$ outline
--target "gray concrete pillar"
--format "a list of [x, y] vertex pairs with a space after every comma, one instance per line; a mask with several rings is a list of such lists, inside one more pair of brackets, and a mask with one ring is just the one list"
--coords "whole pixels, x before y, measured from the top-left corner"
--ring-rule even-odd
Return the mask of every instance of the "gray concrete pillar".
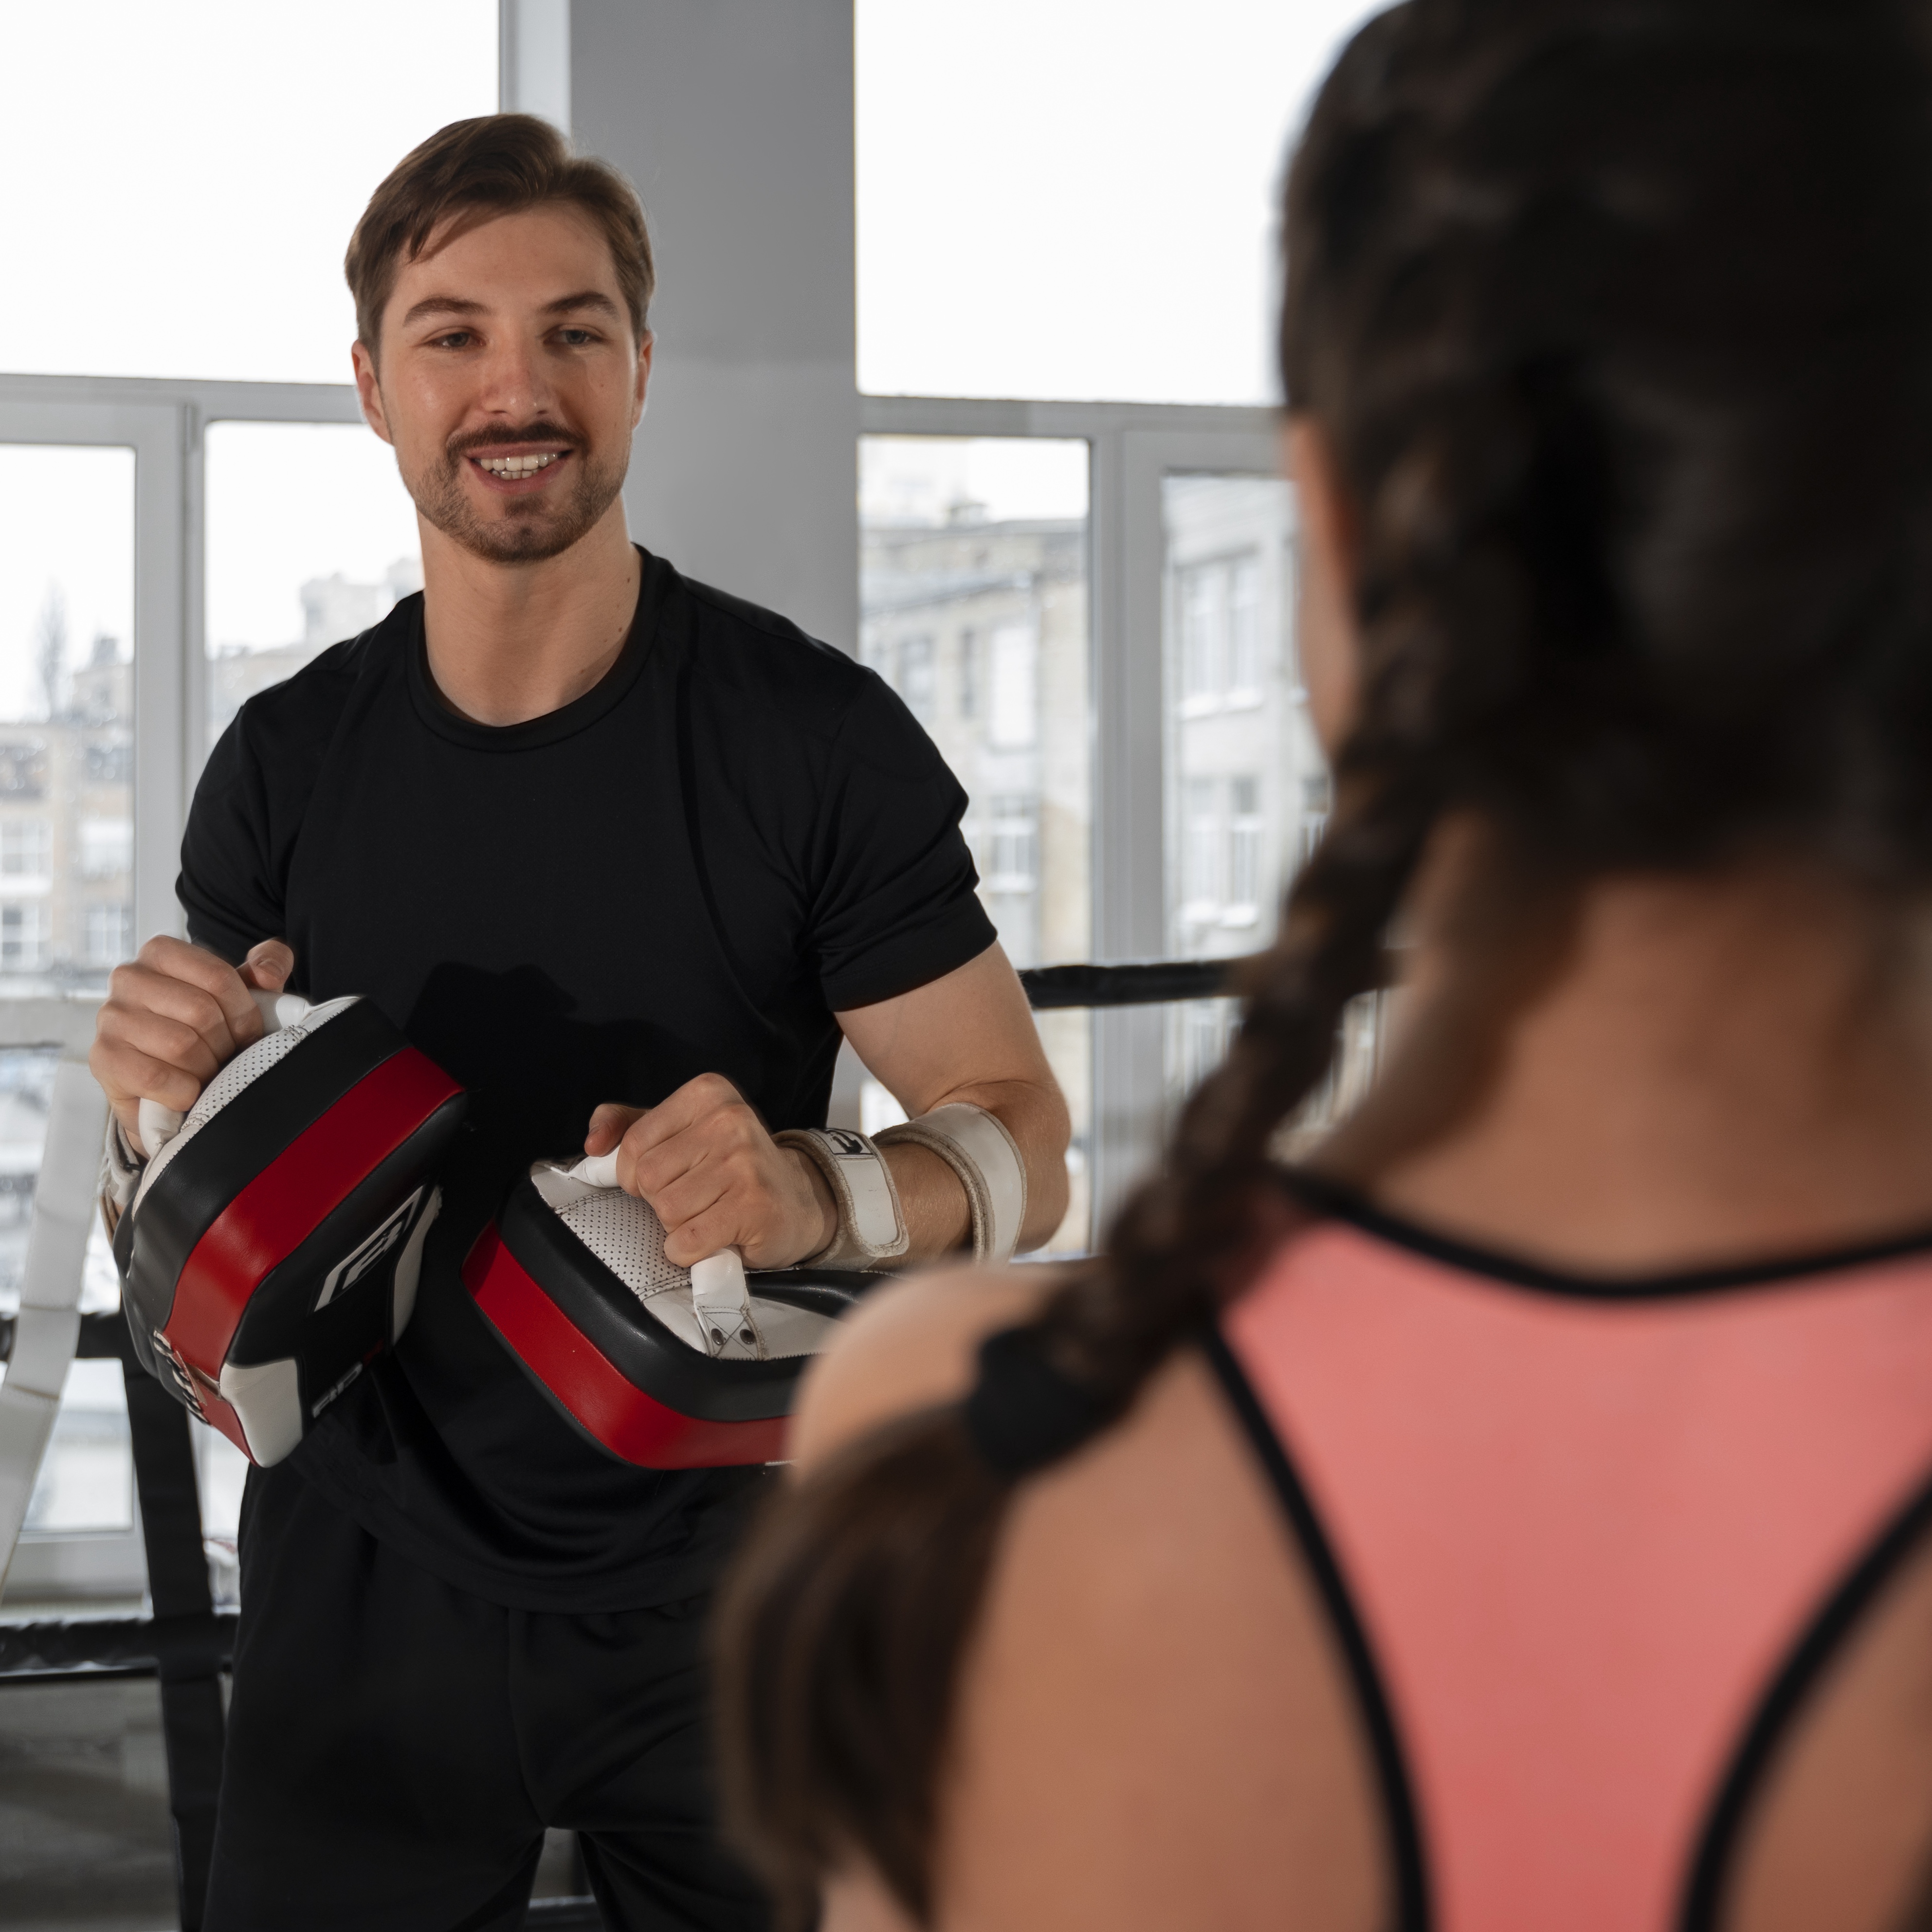
[[817, 637], [851, 650], [857, 632], [852, 0], [573, 0], [569, 15], [570, 122], [575, 143], [622, 168], [642, 194], [652, 228], [659, 276], [656, 371], [626, 493], [633, 536], [690, 574], [790, 616]]

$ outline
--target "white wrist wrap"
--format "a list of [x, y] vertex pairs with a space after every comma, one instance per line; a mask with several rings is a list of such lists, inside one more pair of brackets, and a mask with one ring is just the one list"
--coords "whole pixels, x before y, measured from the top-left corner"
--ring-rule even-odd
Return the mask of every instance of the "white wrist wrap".
[[908, 1251], [908, 1237], [897, 1191], [890, 1171], [873, 1141], [862, 1133], [844, 1129], [784, 1130], [773, 1137], [777, 1144], [799, 1150], [826, 1178], [839, 1216], [838, 1232], [829, 1246], [808, 1258], [812, 1264], [864, 1269], [898, 1259]]
[[945, 1161], [963, 1184], [970, 1208], [974, 1261], [999, 1265], [1010, 1259], [1017, 1244], [1026, 1213], [1028, 1190], [1024, 1163], [1011, 1133], [996, 1114], [971, 1103], [956, 1102], [884, 1131], [877, 1137], [879, 1148], [906, 1143], [924, 1147]]

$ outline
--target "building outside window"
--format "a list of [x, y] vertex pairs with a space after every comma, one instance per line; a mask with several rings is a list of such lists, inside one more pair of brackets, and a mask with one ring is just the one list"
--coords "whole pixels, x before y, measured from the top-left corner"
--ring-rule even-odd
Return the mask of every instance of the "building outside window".
[[1236, 776], [1228, 781], [1228, 862], [1220, 922], [1228, 927], [1252, 927], [1258, 922], [1263, 895], [1262, 854], [1267, 826], [1261, 810], [1261, 782], [1255, 776]]
[[988, 801], [985, 835], [986, 859], [986, 890], [991, 894], [1031, 893], [1038, 884], [1036, 801], [1027, 794], [996, 796]]
[[908, 707], [922, 724], [930, 725], [934, 714], [936, 693], [934, 639], [930, 635], [921, 634], [903, 638], [899, 646], [900, 670], [897, 687]]
[[0, 876], [43, 878], [50, 874], [51, 844], [49, 825], [43, 818], [24, 818], [0, 820]]
[[978, 633], [968, 627], [959, 632], [958, 644], [958, 712], [962, 721], [971, 722], [978, 718], [981, 702], [981, 643]]
[[0, 906], [0, 972], [13, 973], [38, 972], [46, 968], [50, 925], [47, 908], [43, 902], [10, 902]]
[[86, 907], [85, 925], [86, 963], [91, 966], [110, 968], [133, 957], [133, 908], [126, 902], [95, 902]]
[[125, 873], [131, 868], [133, 854], [133, 821], [125, 817], [82, 818], [80, 825], [80, 868], [82, 876], [97, 878]]

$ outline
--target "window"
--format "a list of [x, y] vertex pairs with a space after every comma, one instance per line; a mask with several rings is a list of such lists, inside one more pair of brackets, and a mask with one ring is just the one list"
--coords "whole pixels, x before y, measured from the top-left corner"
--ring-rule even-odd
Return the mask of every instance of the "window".
[[131, 868], [133, 850], [133, 824], [130, 818], [84, 818], [80, 821], [80, 869], [83, 877], [96, 878], [126, 873]]
[[1228, 927], [1253, 926], [1259, 920], [1262, 893], [1262, 855], [1265, 824], [1260, 809], [1261, 782], [1253, 776], [1238, 776], [1230, 780], [1228, 860], [1222, 923]]
[[496, 107], [496, 0], [416, 0], [400, 8], [380, 0], [289, 0], [268, 7], [242, 0], [197, 0], [194, 7], [10, 7], [0, 14], [0, 53], [8, 73], [34, 80], [14, 88], [0, 146], [10, 192], [0, 204], [0, 259], [34, 265], [34, 298], [10, 300], [0, 311], [0, 368], [12, 370], [318, 382], [346, 382], [353, 317], [340, 268], [343, 247], [371, 190], [400, 157], [442, 124]]
[[[1087, 562], [1088, 452], [1084, 442], [1046, 440], [874, 435], [861, 442], [861, 658], [893, 680], [927, 727], [969, 799], [964, 826], [980, 876], [980, 893], [1008, 955], [1019, 966], [1083, 961], [1092, 957], [1092, 811]], [[1052, 1246], [1078, 1250], [1089, 1242], [1093, 1023], [1084, 1012], [1039, 1014], [1041, 1040], [1074, 1114], [1071, 1208]], [[882, 1125], [898, 1111], [882, 1088], [859, 1084], [857, 1119]]]
[[46, 967], [50, 924], [47, 906], [42, 902], [0, 904], [0, 972], [14, 973], [38, 972]]
[[1379, 4], [1371, 0], [1192, 0], [1184, 17], [1149, 0], [859, 0], [855, 19], [859, 365], [862, 391], [938, 397], [1106, 398], [1135, 402], [1270, 403], [1276, 398], [1269, 338], [1276, 184], [1286, 140], [1341, 40]]
[[987, 874], [984, 884], [988, 892], [1002, 894], [1033, 892], [1037, 884], [1036, 800], [1024, 794], [994, 797], [988, 801], [986, 826]]
[[44, 878], [50, 870], [50, 840], [47, 821], [38, 818], [0, 819], [0, 877]]
[[1230, 704], [1258, 704], [1262, 699], [1262, 574], [1259, 559], [1251, 555], [1232, 560], [1228, 568], [1228, 602], [1227, 698]]
[[1190, 567], [1180, 572], [1183, 669], [1182, 694], [1184, 704], [1191, 713], [1212, 708], [1221, 697], [1223, 633], [1226, 614], [1222, 596], [1226, 578], [1219, 563]]
[[1035, 744], [1038, 724], [1036, 677], [1036, 640], [1031, 626], [1023, 622], [1001, 625], [993, 630], [989, 640], [991, 666], [988, 737], [992, 745], [1005, 748], [1024, 748]]
[[416, 509], [399, 479], [392, 452], [362, 424], [216, 422], [207, 430], [206, 742], [212, 746], [248, 697], [292, 675], [326, 649], [368, 629], [422, 584]]
[[899, 649], [900, 669], [897, 686], [908, 707], [921, 723], [929, 727], [933, 722], [935, 694], [934, 641], [930, 635], [919, 635], [902, 639]]
[[134, 956], [132, 906], [128, 904], [96, 902], [88, 906], [86, 915], [86, 960], [90, 966], [111, 968]]

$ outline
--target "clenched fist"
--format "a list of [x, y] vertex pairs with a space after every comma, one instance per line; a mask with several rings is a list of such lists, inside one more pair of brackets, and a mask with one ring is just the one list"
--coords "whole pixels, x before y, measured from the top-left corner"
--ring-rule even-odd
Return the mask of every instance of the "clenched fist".
[[595, 1156], [617, 1148], [617, 1183], [650, 1204], [666, 1228], [666, 1257], [687, 1268], [728, 1246], [738, 1247], [748, 1265], [764, 1268], [787, 1267], [828, 1246], [837, 1231], [836, 1211], [829, 1188], [806, 1158], [776, 1144], [755, 1111], [723, 1076], [709, 1073], [692, 1079], [656, 1107], [645, 1111], [608, 1103], [596, 1109], [585, 1142], [585, 1152]]

